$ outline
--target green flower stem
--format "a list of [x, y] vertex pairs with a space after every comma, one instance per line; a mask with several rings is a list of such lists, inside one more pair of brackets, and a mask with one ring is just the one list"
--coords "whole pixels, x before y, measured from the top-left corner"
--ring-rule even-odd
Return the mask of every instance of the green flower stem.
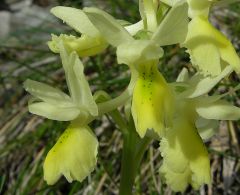
[[118, 110], [116, 110], [109, 113], [109, 114], [117, 125], [118, 125], [121, 130], [123, 134], [123, 148], [122, 152], [121, 171], [120, 187], [119, 194], [122, 195], [130, 195], [132, 194], [132, 190], [136, 175], [138, 169], [144, 153], [147, 147], [151, 140], [152, 139], [145, 136], [143, 139], [140, 138], [135, 129], [134, 123], [132, 118], [130, 118], [130, 120], [127, 124], [127, 122], [122, 116]]
[[131, 69], [131, 79], [129, 84], [126, 90], [120, 95], [113, 99], [108, 100], [97, 104], [98, 106], [99, 115], [98, 113], [99, 117], [100, 116], [104, 114], [108, 113], [116, 109], [121, 106], [122, 106], [131, 98], [133, 91], [133, 89], [138, 78], [138, 73], [135, 69], [130, 67]]
[[96, 104], [98, 105], [99, 115], [100, 116], [104, 114], [112, 111], [113, 110], [114, 110], [119, 107], [125, 104], [131, 96], [131, 94], [129, 94], [129, 90], [127, 88], [121, 95], [113, 99], [111, 99], [107, 101], [100, 103]]
[[127, 133], [128, 131], [128, 127], [126, 122], [118, 110], [115, 110], [109, 113], [109, 114], [117, 125], [118, 125], [123, 134]]
[[134, 126], [127, 129], [129, 130], [125, 133], [123, 133], [123, 149], [122, 153], [121, 172], [120, 187], [119, 194], [122, 195], [130, 195], [132, 194], [132, 190], [136, 175], [138, 169], [144, 153], [151, 139], [146, 137], [142, 139], [139, 136], [136, 132]]

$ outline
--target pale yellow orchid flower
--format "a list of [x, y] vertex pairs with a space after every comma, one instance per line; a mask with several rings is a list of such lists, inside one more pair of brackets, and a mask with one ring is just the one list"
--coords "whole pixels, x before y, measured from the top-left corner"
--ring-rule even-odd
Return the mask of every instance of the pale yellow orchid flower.
[[51, 9], [51, 13], [55, 15], [57, 17], [61, 19], [79, 33], [82, 35], [79, 37], [77, 37], [70, 35], [61, 34], [60, 36], [52, 35], [52, 40], [48, 42], [48, 45], [51, 50], [56, 53], [59, 53], [60, 50], [58, 44], [61, 40], [64, 44], [66, 48], [66, 49], [70, 54], [73, 50], [74, 51], [81, 57], [83, 57], [92, 56], [102, 52], [107, 48], [108, 44], [98, 31], [93, 25], [84, 12], [78, 9], [69, 7], [58, 6]]
[[[229, 65], [238, 73], [240, 72], [240, 59], [230, 41], [218, 30], [208, 21], [209, 11], [212, 5], [218, 2], [214, 0], [185, 0], [188, 4], [188, 16], [193, 19], [189, 22], [187, 35], [185, 41], [182, 42], [181, 46], [186, 47], [191, 59], [192, 64], [205, 76], [215, 76], [219, 75], [224, 68]], [[172, 7], [183, 0], [165, 0], [161, 1]]]
[[[188, 21], [186, 12], [187, 8], [187, 4], [179, 3], [169, 13], [169, 14], [159, 26], [156, 26], [156, 23], [152, 24], [148, 22], [147, 29], [151, 30], [153, 34], [144, 40], [142, 39], [137, 40], [124, 28], [113, 17], [99, 9], [93, 8], [86, 8], [84, 10], [89, 19], [109, 43], [117, 48], [117, 57], [119, 65], [123, 63], [128, 65], [132, 71], [132, 77], [137, 77], [135, 85], [132, 92], [132, 107], [131, 109], [136, 129], [140, 136], [140, 137], [144, 137], [148, 130], [152, 130], [159, 135], [161, 135], [166, 127], [171, 126], [171, 118], [173, 111], [173, 97], [171, 89], [167, 84], [164, 78], [158, 70], [157, 65], [159, 58], [163, 55], [163, 51], [160, 46], [163, 45], [180, 42], [185, 39], [186, 31], [185, 31]], [[144, 13], [146, 14], [147, 21], [154, 16], [154, 2], [144, 1], [145, 7]], [[176, 31], [180, 33], [172, 39], [171, 38], [174, 32], [174, 27], [176, 27]], [[177, 19], [172, 22], [171, 17]]]
[[[194, 189], [198, 189], [202, 184], [210, 184], [211, 180], [210, 169], [210, 163], [207, 150], [203, 143], [202, 139], [208, 139], [214, 134], [218, 122], [213, 120], [240, 120], [240, 108], [233, 106], [227, 102], [219, 99], [227, 94], [222, 95], [208, 96], [207, 93], [223, 78], [231, 73], [232, 69], [228, 66], [218, 77], [212, 78], [208, 77], [203, 79], [201, 75], [197, 74], [191, 78], [186, 73], [181, 73], [178, 78], [177, 83], [173, 84], [175, 87], [175, 99], [177, 103], [175, 109], [175, 114], [173, 122], [173, 127], [167, 130], [161, 141], [160, 148], [161, 154], [163, 158], [163, 163], [160, 169], [160, 172], [165, 179], [167, 184], [175, 191], [179, 191], [183, 192], [190, 183]], [[208, 87], [205, 86], [207, 82]]]
[[97, 162], [97, 156], [98, 142], [96, 137], [88, 126], [88, 123], [98, 115], [98, 109], [91, 92], [89, 85], [83, 72], [84, 68], [82, 63], [75, 52], [68, 52], [64, 44], [60, 39], [58, 46], [62, 61], [65, 73], [70, 96], [58, 89], [42, 83], [30, 80], [25, 81], [24, 86], [26, 91], [33, 95], [33, 100], [29, 102], [29, 110], [30, 112], [50, 119], [62, 121], [71, 121], [70, 125], [60, 137], [57, 142], [48, 153], [44, 163], [44, 178], [49, 185], [52, 185], [57, 182], [61, 175], [64, 175], [69, 182], [76, 180], [80, 182], [92, 172]]
[[132, 105], [131, 110], [137, 132], [143, 138], [149, 129], [156, 133], [160, 136], [162, 135], [166, 127], [171, 126], [171, 120], [173, 112], [173, 94], [172, 90], [165, 80], [161, 73], [159, 71], [157, 66], [158, 60], [163, 54], [163, 52], [161, 48], [153, 42], [148, 40], [134, 40], [127, 43], [121, 45], [117, 48], [117, 52], [118, 62], [121, 63], [127, 64], [136, 71], [132, 71], [133, 76], [137, 75], [137, 79], [132, 93]]

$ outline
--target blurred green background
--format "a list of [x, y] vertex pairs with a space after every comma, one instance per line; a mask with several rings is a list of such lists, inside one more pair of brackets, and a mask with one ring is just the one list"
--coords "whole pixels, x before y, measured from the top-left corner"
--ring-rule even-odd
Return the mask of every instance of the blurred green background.
[[[66, 90], [66, 85], [64, 75], [58, 55], [51, 53], [46, 44], [51, 37], [51, 33], [58, 34], [62, 33], [75, 34], [72, 30], [50, 14], [48, 10], [57, 5], [63, 5], [81, 8], [85, 6], [93, 6], [101, 8], [118, 18], [134, 23], [140, 19], [137, 0], [14, 0], [1, 0], [0, 5], [0, 194], [10, 195], [15, 194], [27, 195], [44, 194], [69, 194], [97, 195], [103, 194], [112, 195], [117, 194], [120, 178], [120, 155], [122, 144], [121, 135], [110, 118], [105, 116], [91, 124], [100, 142], [98, 164], [95, 171], [81, 183], [77, 182], [69, 184], [63, 177], [53, 186], [47, 186], [43, 179], [43, 173], [42, 164], [47, 153], [68, 124], [64, 122], [59, 122], [45, 119], [28, 113], [27, 106], [29, 95], [23, 90], [22, 83], [28, 78], [46, 83]], [[219, 194], [240, 195], [240, 150], [239, 141], [240, 135], [239, 122], [221, 122], [218, 134], [210, 141], [206, 143], [210, 153], [212, 169], [212, 185], [204, 186], [198, 191], [193, 191], [190, 187], [184, 194], [214, 195]], [[114, 97], [123, 91], [129, 82], [129, 72], [127, 66], [117, 64], [114, 49], [110, 48], [99, 56], [82, 59], [85, 65], [85, 71], [93, 90], [105, 90]], [[137, 177], [134, 189], [134, 194], [175, 194], [162, 182], [158, 172], [161, 163], [161, 159], [157, 142], [153, 142], [146, 153]], [[235, 3], [226, 7], [217, 7], [212, 10], [211, 19], [213, 24], [229, 37], [239, 54], [240, 50], [240, 3]], [[169, 82], [173, 82], [182, 67], [186, 67], [193, 73], [194, 71], [189, 63], [189, 56], [178, 46], [169, 46], [164, 48], [165, 54], [159, 64], [159, 68]], [[240, 82], [238, 75], [232, 74], [228, 80], [222, 81], [216, 89], [220, 93], [229, 91]], [[239, 93], [234, 91], [228, 99], [236, 105], [240, 105]]]

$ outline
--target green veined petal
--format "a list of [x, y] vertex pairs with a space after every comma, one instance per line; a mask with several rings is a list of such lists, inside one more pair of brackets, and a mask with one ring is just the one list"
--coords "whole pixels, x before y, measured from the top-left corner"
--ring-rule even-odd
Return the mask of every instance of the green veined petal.
[[66, 78], [69, 90], [74, 103], [80, 107], [82, 109], [84, 109], [88, 111], [95, 117], [98, 113], [98, 109], [96, 104], [93, 98], [88, 82], [85, 77], [84, 72], [83, 73], [84, 68], [82, 63], [75, 52], [73, 52], [69, 55], [66, 50], [63, 44], [62, 42], [60, 50], [60, 55], [62, 60], [63, 66], [65, 70]]
[[194, 98], [208, 93], [217, 83], [227, 76], [233, 71], [232, 67], [228, 66], [223, 70], [221, 74], [216, 77], [208, 77], [204, 78], [202, 75], [198, 74], [194, 75], [189, 81], [189, 88], [181, 94], [181, 96], [190, 98]]
[[138, 1], [139, 5], [139, 12], [141, 17], [145, 27], [146, 24], [146, 17], [144, 11], [144, 9], [143, 0], [140, 0]]
[[188, 8], [188, 4], [185, 2], [180, 2], [173, 7], [161, 23], [152, 37], [152, 40], [162, 46], [167, 45], [182, 43], [185, 39], [187, 34], [188, 26], [188, 16], [187, 12]]
[[97, 160], [97, 156], [98, 142], [94, 134], [92, 133], [90, 128], [86, 126], [81, 127], [69, 126], [61, 136], [53, 147], [48, 153], [44, 163], [44, 178], [49, 185], [55, 184], [62, 174], [64, 175], [68, 181], [68, 182], [72, 182], [74, 180], [81, 182], [93, 171], [96, 165]]
[[56, 101], [56, 104], [52, 104], [45, 102], [41, 102], [29, 103], [28, 107], [29, 111], [30, 112], [37, 115], [45, 117], [49, 119], [61, 121], [70, 121], [76, 118], [77, 118], [80, 113], [80, 111], [78, 108], [74, 107], [63, 107], [55, 105], [58, 103], [60, 106], [61, 104], [61, 102]]
[[99, 36], [99, 32], [94, 26], [83, 11], [79, 9], [68, 7], [58, 6], [51, 9], [51, 13], [52, 13], [57, 17], [61, 19], [74, 29], [79, 32], [83, 34], [85, 34], [92, 37], [96, 37]]
[[139, 2], [141, 5], [141, 13], [143, 16], [143, 18], [141, 19], [145, 20], [146, 26], [147, 26], [147, 30], [153, 32], [156, 30], [158, 23], [157, 24], [157, 19], [156, 14], [158, 5], [152, 0], [142, 0]]
[[36, 97], [48, 103], [53, 104], [60, 104], [62, 107], [67, 106], [71, 106], [74, 104], [71, 102], [71, 98], [66, 94], [60, 90], [56, 88], [50, 86], [46, 84], [28, 79], [24, 82], [24, 86], [25, 90], [35, 97]]
[[117, 46], [121, 44], [122, 43], [127, 42], [133, 40], [133, 39], [131, 36], [123, 26], [121, 26], [119, 22], [110, 15], [107, 13], [99, 9], [95, 8], [85, 8], [84, 11], [88, 17], [94, 25], [100, 32], [103, 37], [111, 44], [114, 46]]
[[88, 111], [94, 116], [97, 116], [98, 114], [98, 109], [97, 105], [94, 100], [93, 95], [92, 95], [90, 87], [87, 80], [86, 79], [84, 75], [83, 69], [83, 65], [79, 59], [79, 58], [76, 57], [76, 63], [74, 64], [73, 69], [76, 79], [78, 83], [79, 88], [82, 92], [81, 91], [81, 96], [78, 98], [80, 98], [81, 106], [86, 106]]
[[217, 101], [217, 102], [205, 105], [198, 104], [196, 108], [197, 113], [202, 117], [207, 119], [224, 120], [239, 120], [240, 118], [240, 108], [232, 105], [229, 103], [225, 101], [221, 100]]

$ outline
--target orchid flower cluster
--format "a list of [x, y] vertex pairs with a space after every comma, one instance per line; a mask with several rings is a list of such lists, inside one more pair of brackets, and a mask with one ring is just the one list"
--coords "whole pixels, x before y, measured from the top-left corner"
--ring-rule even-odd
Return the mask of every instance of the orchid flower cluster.
[[[106, 114], [111, 115], [123, 133], [123, 155], [120, 189], [120, 194], [132, 194], [132, 187], [136, 173], [144, 152], [148, 145], [153, 140], [161, 141], [159, 149], [163, 159], [159, 172], [166, 183], [170, 186], [173, 191], [184, 191], [189, 184], [195, 189], [199, 189], [200, 185], [211, 183], [210, 164], [208, 153], [203, 141], [211, 138], [215, 133], [220, 120], [240, 120], [240, 109], [221, 99], [229, 93], [218, 95], [207, 95], [211, 90], [224, 78], [233, 72], [240, 73], [240, 59], [230, 41], [208, 21], [210, 9], [219, 1], [210, 0], [139, 0], [139, 7], [141, 20], [133, 24], [116, 19], [104, 11], [97, 8], [88, 7], [81, 9], [60, 6], [52, 8], [51, 13], [73, 28], [80, 36], [62, 34], [58, 36], [52, 34], [52, 40], [47, 43], [51, 51], [60, 55], [65, 75], [69, 93], [65, 93], [58, 89], [36, 81], [30, 80], [25, 81], [24, 88], [33, 96], [29, 103], [29, 112], [54, 120], [63, 121], [70, 121], [70, 124], [60, 137], [57, 142], [48, 153], [44, 163], [44, 178], [49, 185], [55, 184], [62, 175], [70, 182], [74, 180], [81, 182], [94, 170], [97, 162], [98, 141], [89, 124], [94, 120]], [[96, 91], [93, 96], [84, 71], [84, 66], [80, 58], [99, 55], [110, 46], [115, 48], [118, 64], [127, 64], [131, 72], [131, 80], [125, 91], [114, 99], [105, 91]], [[164, 56], [164, 46], [178, 44], [186, 49], [193, 66], [197, 70], [195, 75], [190, 77], [187, 69], [183, 68], [175, 82], [169, 84], [158, 69], [159, 59]], [[125, 115], [119, 112], [118, 107], [126, 107]], [[237, 86], [234, 90], [238, 90]]]

